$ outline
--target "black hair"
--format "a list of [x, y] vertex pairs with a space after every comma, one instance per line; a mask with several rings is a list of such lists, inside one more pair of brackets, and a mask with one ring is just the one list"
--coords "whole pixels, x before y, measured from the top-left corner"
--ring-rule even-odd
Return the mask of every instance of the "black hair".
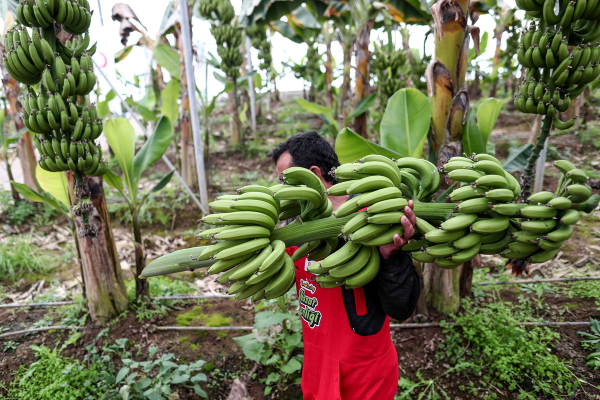
[[329, 173], [332, 169], [337, 168], [340, 164], [339, 160], [333, 148], [326, 139], [321, 136], [315, 131], [308, 131], [289, 138], [286, 142], [279, 144], [273, 151], [271, 156], [275, 164], [281, 155], [287, 151], [291, 154], [293, 166], [295, 166], [309, 169], [312, 166], [320, 167], [323, 178], [328, 182], [334, 183], [335, 180]]

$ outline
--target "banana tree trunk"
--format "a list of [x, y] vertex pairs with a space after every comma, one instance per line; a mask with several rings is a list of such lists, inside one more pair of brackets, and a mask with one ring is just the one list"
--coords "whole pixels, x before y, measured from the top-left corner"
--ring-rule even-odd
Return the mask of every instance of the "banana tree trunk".
[[504, 32], [504, 28], [497, 30], [495, 37], [496, 39], [496, 44], [495, 53], [493, 59], [493, 69], [494, 73], [491, 75], [495, 77], [492, 83], [492, 87], [490, 93], [490, 97], [497, 97], [498, 80], [499, 81], [497, 74], [500, 66], [501, 47], [502, 39], [502, 35]]
[[[374, 24], [374, 20], [369, 20], [362, 25], [362, 27], [356, 41], [357, 48], [356, 63], [355, 94], [357, 102], [368, 96], [370, 75], [369, 68], [371, 54], [368, 47], [370, 43], [370, 33]], [[354, 131], [363, 137], [367, 137], [367, 115], [366, 112], [355, 117], [354, 122]]]
[[333, 79], [332, 62], [331, 43], [331, 39], [328, 39], [326, 45], [326, 62], [325, 66], [326, 70], [325, 74], [326, 92], [328, 106], [333, 110], [334, 103], [333, 102], [332, 83]]
[[[342, 84], [340, 90], [340, 102], [339, 106], [341, 115], [343, 121], [346, 117], [346, 103], [349, 95], [350, 89], [350, 79], [351, 65], [352, 51], [354, 46], [355, 40], [349, 40], [347, 41], [342, 41], [343, 53], [343, 75]], [[343, 127], [340, 123], [339, 130]]]
[[102, 177], [84, 177], [83, 183], [75, 189], [75, 180], [72, 172], [67, 172], [71, 204], [81, 205], [80, 197], [75, 194], [76, 190], [83, 192], [87, 195], [92, 205], [89, 209], [80, 208], [80, 212], [74, 213], [74, 218], [82, 264], [83, 277], [90, 316], [95, 323], [102, 326], [107, 324], [111, 319], [116, 317], [127, 309], [128, 300], [112, 229], [102, 183]]
[[[441, 165], [452, 157], [462, 154], [462, 134], [464, 122], [469, 108], [469, 97], [465, 87], [470, 38], [473, 37], [476, 53], [479, 51], [479, 28], [468, 26], [468, 0], [461, 1], [453, 0], [439, 0], [431, 9], [435, 25], [435, 46], [434, 61], [427, 67], [426, 76], [431, 104], [432, 118], [430, 139], [437, 158], [437, 165]], [[429, 304], [443, 314], [450, 314], [458, 311], [460, 304], [460, 268], [449, 270], [440, 268], [434, 264], [429, 263], [424, 265], [423, 271], [425, 291], [425, 296]]]
[[[39, 185], [35, 176], [36, 160], [32, 140], [29, 132], [25, 132], [19, 138], [17, 144], [17, 151], [22, 168], [24, 183], [30, 188], [39, 192]], [[2, 86], [3, 92], [8, 102], [10, 112], [15, 128], [17, 132], [25, 127], [21, 118], [22, 111], [22, 107], [18, 97], [20, 93], [20, 87], [18, 82], [8, 74], [3, 62], [0, 60], [0, 65], [2, 73]], [[4, 47], [0, 50], [4, 53]]]
[[240, 125], [241, 125], [238, 114], [238, 110], [236, 96], [237, 86], [233, 78], [229, 77], [228, 81], [233, 83], [234, 87], [233, 90], [228, 92], [228, 102], [230, 114], [230, 120], [231, 142], [232, 146], [239, 146], [241, 143], [241, 132]]

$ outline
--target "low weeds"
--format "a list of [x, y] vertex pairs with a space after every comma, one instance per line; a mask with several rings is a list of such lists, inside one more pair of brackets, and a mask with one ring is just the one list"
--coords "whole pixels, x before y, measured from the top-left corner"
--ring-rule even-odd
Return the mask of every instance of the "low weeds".
[[10, 383], [5, 396], [0, 395], [0, 400], [70, 400], [74, 399], [133, 400], [164, 400], [178, 398], [178, 392], [193, 393], [202, 398], [207, 398], [207, 394], [202, 387], [207, 378], [203, 371], [204, 361], [200, 360], [190, 364], [176, 364], [173, 354], [158, 354], [158, 348], [153, 347], [148, 350], [148, 355], [143, 359], [140, 345], [131, 347], [128, 339], [118, 339], [112, 344], [106, 344], [100, 350], [93, 345], [85, 346], [86, 354], [82, 362], [61, 355], [61, 350], [70, 344], [75, 344], [77, 337], [67, 340], [61, 349], [53, 349], [43, 346], [31, 346], [37, 360], [29, 365], [22, 365], [16, 373], [14, 380]]
[[[126, 281], [126, 287], [129, 300], [129, 306], [136, 314], [137, 319], [141, 322], [146, 319], [150, 319], [156, 316], [162, 316], [171, 310], [180, 310], [182, 302], [175, 300], [160, 300], [149, 303], [143, 299], [136, 299], [135, 294], [135, 280]], [[189, 286], [188, 282], [170, 278], [166, 276], [158, 276], [153, 278], [150, 287], [150, 298], [159, 297], [179, 296], [192, 294], [196, 291]]]
[[30, 234], [22, 236], [21, 235], [9, 236], [0, 240], [0, 282], [13, 283], [27, 275], [37, 274], [46, 275], [58, 266], [53, 264], [50, 257], [42, 254], [39, 248], [32, 243]]
[[518, 393], [518, 399], [555, 398], [571, 395], [583, 383], [572, 373], [568, 361], [562, 360], [552, 354], [552, 349], [560, 337], [558, 333], [546, 327], [517, 326], [518, 322], [534, 321], [539, 320], [534, 311], [541, 304], [523, 298], [516, 304], [501, 301], [496, 294], [494, 302], [475, 305], [470, 299], [462, 300], [463, 312], [453, 318], [458, 326], [446, 326], [443, 331], [447, 336], [445, 342], [439, 346], [438, 360], [454, 364], [457, 372], [477, 377], [472, 384], [459, 388], [474, 396], [485, 399], [494, 399], [498, 396], [489, 390], [493, 388], [505, 389]]
[[257, 362], [267, 367], [268, 376], [258, 380], [266, 385], [264, 393], [266, 397], [279, 391], [281, 397], [286, 398], [283, 394], [291, 383], [300, 384], [303, 357], [299, 350], [303, 348], [302, 337], [302, 326], [299, 315], [288, 310], [299, 308], [297, 300], [291, 302], [288, 294], [272, 300], [266, 300], [258, 304], [255, 309], [259, 312], [255, 315], [254, 326], [254, 331], [250, 334], [234, 338], [235, 342], [242, 347], [245, 356], [249, 359]]

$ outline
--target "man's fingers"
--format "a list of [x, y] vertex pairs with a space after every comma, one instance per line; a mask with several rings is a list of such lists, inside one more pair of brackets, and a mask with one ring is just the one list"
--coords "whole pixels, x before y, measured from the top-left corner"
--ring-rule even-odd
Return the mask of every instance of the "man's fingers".
[[409, 208], [414, 209], [414, 202], [413, 200], [409, 200], [408, 203], [408, 207], [411, 207]]
[[404, 230], [403, 239], [407, 242], [413, 236], [414, 232], [414, 228], [407, 217], [403, 216], [401, 219], [401, 222], [403, 226]]
[[402, 247], [405, 243], [405, 239], [399, 236], [401, 235], [395, 234], [393, 240], [394, 240], [394, 244], [399, 248]]
[[414, 214], [413, 210], [409, 206], [405, 206], [403, 212], [404, 210], [405, 215], [413, 226], [416, 225], [416, 217]]

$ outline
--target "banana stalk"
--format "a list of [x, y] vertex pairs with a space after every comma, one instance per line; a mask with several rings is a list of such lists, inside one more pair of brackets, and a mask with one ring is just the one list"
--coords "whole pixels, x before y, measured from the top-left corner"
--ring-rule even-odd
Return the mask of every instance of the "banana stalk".
[[553, 119], [546, 115], [543, 118], [541, 130], [536, 143], [528, 160], [521, 180], [522, 189], [521, 194], [522, 199], [528, 198], [531, 193], [531, 182], [533, 175], [535, 165], [544, 146], [545, 141], [549, 137]]

